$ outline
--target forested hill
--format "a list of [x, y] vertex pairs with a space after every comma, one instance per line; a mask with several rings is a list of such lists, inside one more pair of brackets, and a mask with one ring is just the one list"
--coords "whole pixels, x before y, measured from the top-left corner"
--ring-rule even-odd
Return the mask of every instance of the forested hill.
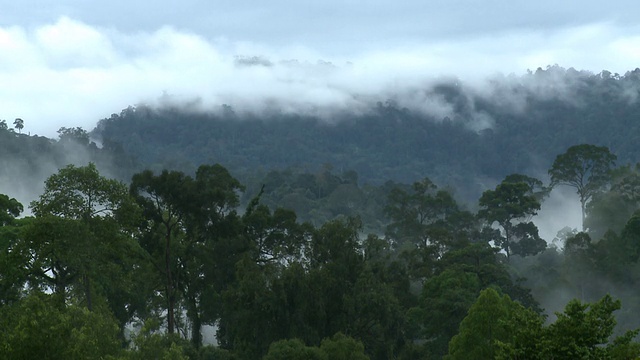
[[[259, 117], [227, 106], [205, 114], [191, 109], [132, 107], [99, 123], [92, 135], [80, 128], [60, 128], [58, 140], [22, 134], [24, 122], [16, 118], [13, 129], [0, 119], [0, 335], [0, 359], [154, 359], [403, 359], [499, 359], [527, 357], [539, 359], [633, 359], [640, 357], [640, 271], [640, 166], [623, 166], [640, 158], [636, 147], [640, 69], [620, 77], [605, 72], [596, 75], [553, 67], [524, 76], [498, 79], [483, 89], [449, 81], [413, 94], [431, 107], [416, 107], [399, 95], [363, 111], [328, 118], [264, 112]], [[544, 203], [550, 204], [559, 187], [578, 192], [582, 212], [582, 232], [567, 225], [564, 213], [555, 239], [541, 237], [537, 222]], [[471, 200], [465, 204], [457, 200], [461, 190]]]
[[640, 136], [640, 68], [620, 76], [606, 71], [596, 74], [553, 66], [524, 75], [496, 78], [483, 87], [467, 85], [457, 81], [444, 81], [436, 85], [412, 90], [414, 102], [409, 102], [403, 95], [391, 96], [372, 103], [368, 111], [338, 112], [329, 118], [280, 112], [274, 110], [250, 114], [226, 105], [208, 113], [197, 109], [171, 107], [155, 108], [142, 105], [131, 107], [100, 121], [92, 134], [108, 146], [121, 146], [142, 163], [159, 168], [167, 167], [190, 171], [202, 163], [220, 163], [239, 176], [250, 171], [294, 166], [313, 171], [326, 162], [339, 170], [356, 170], [361, 181], [379, 183], [390, 179], [407, 183], [429, 176], [434, 182], [467, 191], [466, 197], [475, 200], [478, 194], [509, 173], [517, 172], [543, 177], [555, 156], [574, 144], [587, 143], [607, 146], [618, 155], [620, 164], [639, 161], [640, 149], [635, 143]]

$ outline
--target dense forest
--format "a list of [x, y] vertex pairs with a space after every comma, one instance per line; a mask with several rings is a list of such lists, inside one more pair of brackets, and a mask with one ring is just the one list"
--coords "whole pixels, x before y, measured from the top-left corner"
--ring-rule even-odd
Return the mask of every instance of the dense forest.
[[[286, 112], [277, 108], [257, 114], [224, 105], [214, 111], [201, 111], [195, 103], [189, 109], [169, 104], [160, 108], [141, 105], [129, 108], [100, 121], [92, 134], [106, 146], [119, 147], [155, 171], [166, 167], [192, 172], [202, 163], [221, 163], [246, 184], [259, 173], [296, 167], [304, 172], [318, 171], [326, 163], [341, 171], [356, 170], [362, 183], [381, 184], [389, 180], [411, 183], [427, 176], [437, 183], [451, 186], [465, 202], [474, 202], [483, 191], [493, 187], [505, 176], [513, 172], [544, 178], [549, 163], [569, 146], [584, 143], [606, 146], [618, 155], [620, 162], [634, 164], [640, 157], [636, 141], [640, 136], [640, 126], [637, 121], [640, 115], [640, 68], [623, 75], [607, 73], [593, 74], [554, 66], [519, 77], [497, 78], [481, 89], [453, 80], [390, 98], [373, 99], [367, 111], [339, 112], [330, 117]], [[447, 108], [446, 116], [438, 117], [420, 108], [429, 105]], [[414, 96], [419, 104], [410, 107], [400, 96]]]
[[[423, 95], [449, 104], [453, 115], [442, 118], [399, 106], [399, 99], [385, 99], [362, 114], [337, 114], [334, 119], [272, 111], [258, 116], [224, 105], [220, 111], [207, 112], [171, 107], [134, 106], [99, 122], [91, 133], [79, 128], [60, 128], [58, 140], [23, 134], [28, 121], [0, 122], [0, 303], [0, 357], [15, 359], [378, 359], [638, 359], [640, 261], [640, 155], [633, 145], [638, 132], [640, 72], [593, 74], [551, 67], [520, 77], [502, 78], [482, 94], [454, 81], [423, 90]], [[542, 206], [558, 189], [571, 189], [582, 212], [582, 228], [560, 228], [555, 239], [541, 239], [535, 218]]]

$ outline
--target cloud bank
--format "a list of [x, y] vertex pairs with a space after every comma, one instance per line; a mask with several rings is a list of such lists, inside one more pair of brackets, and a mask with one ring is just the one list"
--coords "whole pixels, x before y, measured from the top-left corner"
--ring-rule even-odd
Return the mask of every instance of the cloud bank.
[[80, 126], [91, 130], [97, 121], [130, 105], [142, 102], [153, 103], [165, 98], [178, 103], [196, 100], [204, 109], [215, 108], [222, 104], [257, 111], [276, 104], [285, 111], [315, 111], [329, 107], [339, 110], [356, 110], [372, 101], [381, 101], [396, 96], [400, 105], [418, 109], [436, 116], [446, 116], [451, 110], [440, 100], [423, 96], [420, 90], [447, 78], [458, 78], [479, 92], [497, 73], [522, 75], [527, 70], [554, 64], [597, 72], [604, 69], [623, 74], [640, 64], [640, 27], [624, 26], [609, 22], [596, 23], [546, 32], [527, 30], [464, 38], [452, 41], [403, 43], [396, 46], [385, 44], [384, 48], [372, 48], [344, 57], [328, 56], [312, 48], [300, 46], [275, 46], [252, 42], [232, 41], [223, 38], [211, 39], [187, 31], [165, 26], [152, 31], [125, 32], [110, 28], [92, 26], [68, 17], [62, 17], [54, 22], [33, 27], [17, 26], [0, 26], [0, 118], [11, 124], [17, 116], [25, 120], [24, 131], [52, 137], [60, 126]]

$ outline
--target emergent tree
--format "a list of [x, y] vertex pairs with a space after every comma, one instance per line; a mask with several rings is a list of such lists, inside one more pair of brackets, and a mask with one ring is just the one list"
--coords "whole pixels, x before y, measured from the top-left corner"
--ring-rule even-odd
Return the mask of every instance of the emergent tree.
[[615, 164], [617, 157], [609, 151], [607, 147], [603, 147], [587, 144], [571, 146], [565, 153], [557, 156], [549, 172], [551, 179], [551, 187], [558, 185], [565, 185], [575, 187], [580, 198], [582, 214], [582, 226], [584, 231], [585, 223], [585, 211], [586, 205], [596, 193], [600, 192], [607, 184], [609, 180], [609, 172]]

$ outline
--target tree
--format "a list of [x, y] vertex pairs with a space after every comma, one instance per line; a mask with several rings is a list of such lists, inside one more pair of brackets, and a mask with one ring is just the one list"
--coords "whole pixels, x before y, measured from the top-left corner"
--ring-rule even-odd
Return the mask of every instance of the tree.
[[142, 246], [148, 254], [160, 275], [163, 297], [166, 305], [167, 315], [167, 329], [169, 334], [173, 334], [175, 330], [177, 299], [180, 279], [177, 275], [177, 258], [180, 254], [176, 252], [184, 250], [178, 240], [184, 236], [184, 222], [187, 215], [187, 209], [195, 200], [188, 189], [193, 187], [191, 177], [185, 176], [182, 172], [164, 170], [160, 175], [154, 175], [152, 171], [147, 170], [133, 176], [130, 191], [138, 203], [142, 207], [145, 220], [141, 225], [142, 235], [140, 241]]
[[422, 181], [414, 183], [411, 188], [395, 187], [389, 192], [386, 206], [384, 210], [391, 222], [386, 229], [386, 240], [398, 251], [408, 264], [408, 268], [412, 278], [422, 280], [433, 275], [435, 263], [447, 252], [465, 245], [476, 224], [475, 218], [471, 213], [461, 210], [452, 195], [447, 191], [439, 189], [426, 177]]
[[545, 187], [540, 180], [526, 175], [514, 173], [510, 175], [506, 176], [503, 182], [508, 183], [526, 183], [529, 187], [529, 195], [533, 195], [538, 201], [542, 202], [549, 194], [551, 190], [549, 187]]
[[319, 349], [327, 355], [327, 359], [336, 360], [369, 360], [369, 358], [364, 354], [365, 348], [362, 343], [354, 339], [339, 332], [334, 335], [330, 338], [323, 339]]
[[602, 237], [607, 231], [612, 230], [618, 233], [623, 229], [626, 223], [636, 210], [640, 209], [640, 164], [636, 164], [636, 166], [632, 167], [628, 165], [617, 168], [611, 171], [611, 175], [610, 188], [605, 191], [595, 194], [592, 199], [587, 205], [585, 227], [589, 229], [589, 233], [593, 238], [598, 239]]
[[[368, 265], [360, 274], [351, 291], [344, 296], [344, 311], [347, 315], [346, 320], [347, 326], [345, 330], [350, 336], [362, 342], [367, 353], [374, 359], [392, 359], [398, 354], [398, 343], [404, 339], [403, 327], [404, 323], [404, 315], [397, 298], [394, 296], [391, 286], [377, 280]], [[340, 357], [330, 356], [331, 359], [340, 358], [350, 358], [345, 356]]]
[[457, 204], [449, 192], [442, 190], [438, 190], [436, 185], [432, 183], [430, 179], [426, 178], [413, 184], [410, 192], [398, 187], [390, 191], [385, 212], [392, 222], [387, 229], [387, 235], [399, 245], [406, 243], [414, 244], [422, 248], [439, 244], [443, 239], [439, 236], [442, 228], [446, 228], [447, 219], [460, 212]]
[[3, 194], [0, 194], [0, 299], [0, 305], [12, 302], [18, 300], [23, 292], [24, 285], [26, 281], [26, 272], [25, 265], [27, 257], [19, 251], [17, 251], [16, 246], [20, 241], [25, 220], [15, 218], [23, 211], [23, 206], [18, 201]]
[[10, 198], [4, 194], [0, 194], [0, 226], [10, 225], [15, 219], [23, 210], [23, 205], [14, 198]]
[[506, 303], [509, 311], [507, 318], [502, 318], [498, 319], [497, 325], [504, 328], [506, 335], [502, 338], [496, 338], [494, 343], [495, 359], [505, 360], [510, 359], [521, 359], [542, 360], [547, 358], [543, 352], [544, 347], [546, 343], [542, 340], [544, 337], [544, 324], [546, 316], [541, 315], [515, 301], [511, 301], [505, 294], [502, 301]]
[[312, 227], [308, 224], [298, 224], [296, 214], [292, 211], [278, 208], [272, 212], [266, 205], [259, 205], [252, 209], [248, 209], [242, 219], [245, 229], [245, 235], [250, 243], [253, 260], [258, 263], [263, 264], [278, 262], [284, 262], [288, 263], [293, 261], [300, 260], [303, 251], [303, 247], [306, 241], [305, 237], [309, 236]]
[[565, 153], [557, 156], [549, 172], [551, 179], [551, 187], [562, 185], [570, 186], [575, 188], [580, 199], [582, 214], [582, 223], [583, 230], [585, 229], [586, 205], [592, 198], [596, 194], [601, 191], [606, 186], [609, 181], [609, 172], [615, 164], [617, 157], [609, 151], [607, 147], [600, 147], [588, 144], [582, 144], [570, 147]]
[[[496, 223], [502, 228], [503, 235], [494, 240], [497, 246], [506, 252], [507, 258], [513, 253], [524, 256], [536, 254], [546, 248], [546, 243], [538, 235], [537, 227], [526, 219], [536, 214], [541, 205], [534, 193], [531, 185], [525, 182], [510, 182], [509, 176], [493, 190], [488, 190], [483, 193], [479, 201], [480, 209], [478, 216], [486, 221], [489, 227]], [[519, 241], [523, 244], [516, 245]]]
[[[538, 315], [511, 300], [507, 295], [501, 295], [495, 290], [490, 287], [481, 291], [475, 303], [471, 306], [467, 315], [461, 322], [458, 334], [453, 337], [449, 344], [449, 356], [445, 359], [491, 359], [495, 358], [499, 342], [511, 343], [517, 341], [517, 346], [521, 351], [525, 344], [532, 350], [535, 343], [533, 339], [519, 338], [515, 337], [514, 330], [522, 331], [522, 329], [514, 329], [511, 323], [516, 317], [516, 313], [524, 312], [523, 316], [527, 316], [535, 321], [532, 325], [527, 323], [527, 327], [542, 327], [542, 318]], [[536, 356], [533, 351], [530, 356]]]
[[203, 324], [213, 324], [219, 317], [218, 311], [219, 305], [213, 299], [219, 299], [219, 295], [234, 278], [235, 265], [247, 250], [247, 240], [242, 237], [243, 228], [242, 220], [235, 211], [239, 205], [239, 194], [244, 190], [244, 186], [230, 174], [228, 170], [219, 164], [198, 166], [193, 183], [182, 190], [190, 193], [189, 207], [185, 209], [184, 234], [183, 242], [185, 246], [184, 251], [178, 258], [181, 265], [179, 269], [184, 276], [180, 290], [185, 300], [186, 313], [191, 326], [191, 340], [196, 349], [202, 345], [201, 328]]
[[26, 226], [19, 243], [15, 246], [14, 251], [20, 254], [26, 260], [24, 264], [26, 268], [31, 286], [53, 292], [61, 308], [67, 305], [72, 290], [77, 289], [80, 294], [80, 298], [84, 297], [88, 307], [92, 292], [87, 277], [96, 275], [93, 270], [97, 269], [97, 260], [93, 257], [100, 254], [87, 227], [77, 220], [64, 218], [48, 215], [34, 217]]
[[471, 272], [467, 272], [456, 269], [448, 269], [431, 278], [424, 284], [418, 307], [411, 308], [407, 314], [408, 320], [417, 333], [413, 335], [418, 339], [423, 339], [427, 341], [426, 345], [431, 355], [438, 358], [447, 353], [447, 345], [452, 337], [457, 333], [460, 323], [477, 297], [482, 285], [478, 274]]
[[9, 359], [93, 359], [116, 358], [122, 351], [121, 343], [118, 334], [118, 324], [109, 312], [98, 311], [90, 312], [86, 308], [73, 304], [61, 308], [52, 295], [48, 295], [35, 291], [17, 303], [10, 306], [0, 307], [0, 358]]
[[166, 360], [187, 360], [195, 357], [194, 350], [189, 342], [176, 334], [159, 333], [160, 322], [155, 319], [147, 319], [138, 332], [132, 336], [133, 347], [128, 353], [126, 359], [133, 360], [161, 359]]
[[489, 288], [482, 291], [480, 295], [461, 324], [459, 333], [449, 343], [449, 355], [446, 359], [556, 359], [635, 359], [640, 353], [640, 344], [633, 342], [639, 330], [629, 331], [611, 340], [616, 322], [613, 312], [620, 309], [620, 302], [607, 295], [595, 303], [582, 303], [575, 299], [568, 302], [563, 313], [556, 313], [557, 321], [544, 327], [545, 318], [515, 302], [505, 295], [501, 296], [494, 290]]
[[24, 127], [24, 123], [23, 119], [19, 118], [16, 118], [14, 122], [14, 126], [21, 134], [21, 131]]
[[[602, 299], [592, 304], [581, 302], [577, 300], [572, 300], [567, 304], [563, 313], [556, 313], [558, 319], [546, 329], [546, 353], [552, 357], [571, 359], [596, 359], [607, 358], [607, 354], [629, 344], [630, 340], [637, 335], [638, 331], [629, 332], [610, 343], [610, 338], [613, 333], [616, 323], [613, 312], [621, 308], [620, 300], [614, 300], [610, 295], [605, 295]], [[637, 346], [634, 356], [628, 358], [634, 358], [638, 356]]]
[[[95, 165], [91, 163], [86, 166], [78, 167], [71, 165], [61, 169], [46, 180], [44, 193], [37, 200], [32, 202], [30, 206], [36, 218], [27, 233], [27, 240], [36, 249], [49, 248], [49, 252], [36, 253], [45, 268], [33, 269], [34, 273], [50, 282], [54, 280], [58, 291], [63, 294], [66, 286], [70, 285], [64, 278], [52, 279], [45, 269], [54, 269], [52, 275], [68, 274], [70, 281], [79, 276], [84, 293], [85, 304], [90, 311], [93, 304], [93, 289], [92, 280], [96, 280], [106, 275], [104, 265], [117, 259], [121, 260], [130, 248], [131, 241], [124, 231], [125, 224], [133, 218], [133, 206], [125, 185], [117, 180], [108, 179], [100, 175]], [[55, 257], [49, 258], [44, 254], [56, 254], [65, 260]]]
[[[167, 314], [167, 330], [171, 335], [176, 329], [176, 314], [181, 304], [185, 305], [192, 328], [192, 339], [197, 348], [201, 343], [202, 309], [200, 305], [206, 300], [205, 291], [220, 291], [228, 278], [233, 276], [235, 263], [246, 250], [238, 240], [241, 231], [240, 222], [235, 211], [239, 201], [237, 192], [243, 189], [242, 185], [221, 165], [202, 165], [197, 170], [195, 179], [181, 172], [164, 170], [158, 176], [149, 170], [133, 175], [130, 191], [142, 209], [146, 219], [140, 224], [140, 242], [155, 268]], [[209, 313], [208, 322], [215, 322], [215, 311]]]
[[[532, 256], [538, 254], [546, 249], [547, 245], [546, 241], [540, 238], [537, 226], [532, 222], [525, 222], [523, 223], [519, 223], [513, 227], [511, 245], [512, 253], [523, 257], [526, 256]], [[517, 241], [513, 241], [513, 239], [517, 239]]]
[[323, 339], [319, 348], [314, 346], [307, 346], [299, 339], [291, 339], [281, 340], [274, 342], [270, 345], [268, 353], [263, 358], [263, 360], [366, 360], [370, 359], [364, 354], [364, 346], [358, 341], [339, 332], [329, 338]]
[[36, 216], [54, 215], [68, 219], [80, 220], [87, 223], [92, 219], [101, 218], [115, 219], [117, 217], [127, 219], [129, 215], [122, 212], [132, 210], [132, 203], [127, 191], [127, 187], [121, 182], [101, 176], [95, 164], [89, 163], [88, 165], [78, 167], [71, 165], [59, 170], [57, 174], [51, 175], [45, 182], [45, 190], [38, 200], [32, 202], [30, 206]]
[[263, 360], [327, 360], [327, 356], [323, 351], [316, 347], [312, 347], [306, 346], [300, 339], [293, 339], [289, 340], [282, 340], [272, 343], [269, 347], [269, 351], [263, 358]]
[[86, 146], [90, 145], [90, 136], [88, 132], [80, 127], [71, 128], [61, 127], [57, 132], [59, 135], [59, 143], [75, 143]]

